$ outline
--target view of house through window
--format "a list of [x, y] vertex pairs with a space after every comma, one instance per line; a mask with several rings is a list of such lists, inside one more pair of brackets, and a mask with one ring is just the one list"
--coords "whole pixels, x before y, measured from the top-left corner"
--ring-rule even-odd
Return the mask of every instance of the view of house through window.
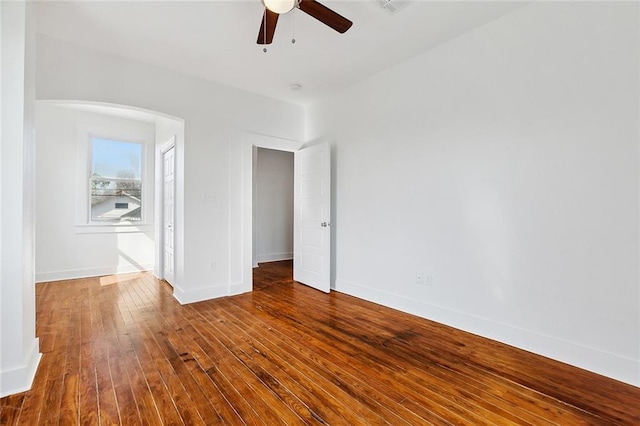
[[91, 222], [125, 222], [140, 221], [142, 217], [142, 160], [143, 144], [139, 143], [95, 138], [91, 138], [90, 209]]

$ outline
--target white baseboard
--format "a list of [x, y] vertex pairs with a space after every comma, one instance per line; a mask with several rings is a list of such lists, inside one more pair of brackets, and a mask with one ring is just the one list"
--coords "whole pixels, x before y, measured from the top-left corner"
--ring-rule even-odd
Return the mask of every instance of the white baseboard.
[[55, 281], [74, 279], [108, 275], [146, 271], [153, 271], [155, 265], [152, 263], [148, 263], [137, 266], [131, 265], [116, 265], [93, 268], [71, 270], [44, 272], [36, 272], [35, 277], [36, 283]]
[[237, 283], [231, 283], [230, 288], [229, 295], [236, 295], [245, 293], [253, 291], [252, 284], [253, 283], [249, 284], [244, 282], [239, 282]]
[[513, 346], [599, 374], [636, 386], [640, 388], [640, 361], [586, 346], [501, 323], [495, 321], [404, 297], [400, 295], [338, 279], [335, 283], [334, 290], [405, 312]]
[[261, 254], [257, 255], [257, 262], [259, 263], [268, 262], [272, 262], [285, 260], [289, 260], [293, 259], [293, 252], [284, 252], [286, 253], [281, 253]]
[[220, 297], [229, 296], [229, 285], [216, 285], [218, 286], [204, 287], [186, 290], [176, 286], [173, 293], [174, 298], [182, 305], [211, 299]]
[[35, 337], [26, 358], [28, 362], [23, 366], [10, 370], [0, 371], [0, 398], [10, 395], [26, 391], [30, 389], [42, 355], [39, 351], [39, 339]]

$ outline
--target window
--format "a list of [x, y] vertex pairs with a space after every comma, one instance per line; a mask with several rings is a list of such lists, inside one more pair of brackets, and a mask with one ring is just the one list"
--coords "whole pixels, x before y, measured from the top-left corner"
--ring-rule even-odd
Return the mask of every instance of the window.
[[97, 138], [91, 138], [91, 145], [90, 198], [90, 222], [141, 222], [143, 206], [143, 182], [142, 178], [143, 150], [143, 144], [135, 142]]
[[76, 224], [75, 229], [78, 234], [99, 233], [120, 233], [149, 232], [153, 229], [154, 207], [154, 195], [155, 127], [153, 123], [124, 122], [114, 118], [109, 118], [100, 123], [79, 123], [77, 129]]

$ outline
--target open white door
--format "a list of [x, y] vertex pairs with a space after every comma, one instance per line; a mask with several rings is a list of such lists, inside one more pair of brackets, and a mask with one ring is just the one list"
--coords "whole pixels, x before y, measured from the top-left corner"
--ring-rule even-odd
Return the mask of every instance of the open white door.
[[297, 281], [328, 293], [330, 289], [330, 237], [330, 145], [327, 142], [294, 152], [294, 265], [293, 278]]
[[173, 145], [170, 148], [162, 153], [163, 157], [163, 225], [163, 251], [164, 255], [163, 264], [163, 276], [165, 280], [173, 286], [174, 282], [174, 229], [175, 171], [175, 149]]

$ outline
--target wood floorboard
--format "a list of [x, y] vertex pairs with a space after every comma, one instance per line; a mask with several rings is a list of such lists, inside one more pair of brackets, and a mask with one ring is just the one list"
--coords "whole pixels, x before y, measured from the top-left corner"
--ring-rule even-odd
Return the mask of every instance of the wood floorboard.
[[[337, 405], [337, 410], [346, 422], [351, 418], [353, 422], [365, 420], [368, 424], [385, 424], [390, 422], [396, 424], [406, 423], [400, 418], [385, 410], [378, 404], [373, 403], [361, 397], [357, 398], [355, 394], [346, 392], [337, 382], [335, 377], [316, 370], [313, 363], [309, 363], [307, 359], [295, 355], [296, 351], [281, 351], [281, 342], [269, 336], [265, 336], [259, 333], [254, 333], [253, 325], [242, 321], [229, 312], [224, 316], [226, 324], [233, 324], [233, 328], [229, 328], [229, 333], [240, 335], [242, 339], [254, 346], [256, 351], [263, 356], [270, 357], [276, 361], [276, 366], [284, 370], [295, 369], [295, 373], [289, 373], [293, 378], [296, 374], [305, 377], [301, 380], [315, 385], [326, 394], [320, 397], [329, 397], [336, 400], [332, 403]], [[343, 404], [347, 400], [353, 401], [349, 404]]]
[[44, 283], [36, 285], [36, 330], [43, 356], [30, 391], [0, 399], [0, 425], [213, 425], [426, 425], [640, 425], [640, 389], [521, 350], [340, 293], [323, 294], [291, 280], [291, 261], [267, 263], [254, 270], [254, 292], [182, 306], [173, 298], [171, 286], [147, 273], [140, 273]]
[[[349, 342], [367, 341], [367, 345], [384, 350], [381, 352], [376, 348], [377, 358], [372, 363], [382, 365], [389, 364], [398, 359], [404, 360], [407, 370], [395, 373], [408, 376], [410, 381], [423, 384], [427, 389], [434, 390], [441, 393], [448, 389], [452, 391], [457, 401], [471, 400], [480, 405], [485, 405], [493, 399], [493, 404], [504, 405], [505, 402], [491, 398], [485, 394], [479, 394], [476, 389], [472, 392], [467, 391], [464, 387], [473, 386], [473, 376], [463, 376], [457, 387], [451, 387], [452, 378], [448, 369], [443, 367], [442, 363], [447, 361], [443, 359], [437, 359], [424, 363], [420, 363], [420, 357], [416, 355], [412, 347], [408, 351], [390, 343], [396, 340], [383, 335], [380, 339], [370, 337], [371, 335], [359, 334], [359, 330], [366, 329], [366, 325], [352, 320], [343, 324], [332, 323], [327, 329], [352, 336], [356, 335], [355, 339], [348, 338]], [[534, 424], [539, 424], [545, 422], [541, 418], [526, 416], [524, 411], [520, 410], [518, 418], [512, 420], [521, 422], [528, 417], [530, 422]], [[512, 414], [494, 405], [486, 407], [508, 417], [513, 417]], [[419, 376], [430, 371], [433, 375], [426, 381]], [[356, 346], [351, 353], [356, 354], [361, 352], [362, 348]], [[426, 349], [429, 342], [421, 342], [420, 347]], [[465, 382], [466, 386], [458, 386]], [[458, 392], [465, 393], [456, 396]], [[509, 384], [505, 383], [501, 388]], [[445, 375], [442, 379], [437, 378]], [[322, 322], [322, 318], [317, 321]]]
[[148, 342], [148, 348], [149, 352], [155, 354], [152, 361], [159, 374], [166, 386], [173, 404], [177, 409], [179, 413], [181, 422], [187, 425], [205, 424], [197, 410], [193, 407], [194, 403], [188, 394], [179, 376], [165, 356], [159, 356], [161, 349], [152, 333], [144, 329], [146, 343]]
[[[274, 382], [286, 389], [298, 398], [300, 404], [305, 405], [308, 412], [303, 413], [330, 424], [340, 420], [344, 421], [352, 425], [359, 420], [366, 420], [370, 424], [380, 424], [380, 420], [375, 415], [368, 418], [362, 417], [355, 417], [351, 411], [338, 400], [324, 389], [322, 383], [313, 382], [290, 364], [283, 362], [281, 358], [264, 346], [248, 338], [242, 330], [231, 326], [227, 318], [222, 316], [218, 324], [218, 329], [224, 336], [231, 336], [227, 341], [228, 346], [233, 348], [246, 365], [250, 367], [258, 377], [266, 377], [266, 382]], [[314, 405], [306, 404], [302, 401], [316, 401]]]
[[[336, 365], [321, 357], [316, 353], [306, 350], [306, 346], [301, 345], [283, 335], [274, 333], [273, 329], [263, 324], [246, 321], [241, 321], [242, 317], [235, 317], [238, 324], [247, 334], [275, 352], [282, 347], [288, 347], [289, 351], [279, 353], [283, 361], [296, 366], [302, 370], [306, 370], [308, 375], [319, 383], [324, 379], [326, 389], [339, 398], [356, 401], [374, 412], [391, 424], [412, 423], [396, 413], [397, 409], [389, 410], [388, 406], [394, 406], [396, 402], [383, 395], [368, 395], [364, 383], [355, 376], [348, 373]], [[418, 421], [419, 417], [415, 416], [413, 420]], [[403, 413], [411, 417], [412, 413]]]
[[[314, 327], [312, 331], [319, 333], [324, 338], [322, 343], [330, 350], [331, 346], [336, 347], [340, 346], [342, 352], [346, 352], [351, 359], [359, 359], [364, 364], [368, 365], [372, 368], [380, 368], [386, 381], [385, 386], [389, 387], [394, 384], [401, 384], [403, 375], [407, 372], [392, 359], [386, 365], [381, 354], [370, 351], [365, 354], [362, 352], [364, 348], [355, 340], [344, 333], [344, 330], [339, 329], [335, 323], [329, 326], [323, 325], [319, 322], [314, 321]], [[438, 406], [444, 406], [448, 411], [460, 414], [462, 418], [469, 417], [476, 417], [473, 413], [474, 409], [470, 411], [464, 407], [465, 403], [459, 404], [454, 403], [454, 401], [445, 399], [441, 395], [443, 389], [430, 389], [429, 386], [417, 389], [412, 381], [409, 385], [404, 387], [401, 392], [402, 398], [413, 395], [414, 398], [419, 398], [419, 394], [425, 393], [430, 395], [432, 399], [439, 402]], [[315, 315], [310, 312], [302, 313], [303, 316], [298, 317], [294, 317], [295, 312], [288, 312], [287, 321], [294, 321], [299, 324], [298, 327], [303, 327], [304, 319], [310, 315]], [[478, 424], [483, 423], [483, 418], [475, 418], [473, 423]], [[385, 378], [392, 378], [391, 383]], [[322, 344], [316, 342], [316, 346]]]
[[[417, 387], [414, 383], [407, 383], [403, 380], [401, 366], [393, 361], [387, 365], [381, 362], [378, 355], [371, 351], [363, 353], [360, 347], [354, 346], [351, 340], [342, 336], [330, 328], [316, 324], [304, 335], [309, 336], [314, 332], [321, 338], [312, 341], [315, 349], [323, 347], [330, 355], [334, 348], [340, 348], [339, 352], [347, 355], [337, 363], [348, 363], [358, 359], [358, 365], [367, 367], [366, 372], [362, 379], [367, 380], [372, 376], [378, 378], [378, 383], [372, 385], [378, 388], [384, 388], [389, 392], [396, 389], [396, 401], [402, 401], [406, 405], [419, 412], [421, 416], [425, 416], [425, 420], [432, 418], [432, 414], [459, 424], [493, 424], [487, 419], [477, 416], [473, 411], [469, 411], [453, 401], [444, 397], [437, 392], [424, 388]], [[296, 329], [304, 328], [305, 317], [295, 318], [291, 312], [286, 312], [286, 322], [296, 322]], [[422, 406], [428, 408], [431, 412], [425, 412], [411, 401], [423, 401]], [[273, 326], [277, 329], [284, 329], [283, 324]], [[284, 313], [281, 311], [274, 315], [281, 317]]]
[[[399, 416], [402, 407], [398, 406], [397, 402], [406, 399], [406, 394], [397, 391], [395, 384], [387, 381], [387, 376], [377, 371], [368, 373], [351, 363], [349, 357], [340, 351], [336, 351], [337, 346], [324, 344], [318, 340], [313, 340], [307, 335], [303, 335], [295, 330], [277, 325], [273, 327], [265, 323], [256, 322], [254, 315], [241, 315], [245, 320], [253, 318], [254, 327], [261, 327], [257, 334], [263, 334], [267, 336], [274, 336], [273, 340], [280, 342], [281, 347], [289, 347], [288, 355], [297, 353], [299, 357], [324, 374], [349, 396], [349, 399], [359, 400], [358, 395], [367, 395], [367, 399], [373, 399], [381, 406]], [[421, 409], [426, 418], [433, 422], [442, 423], [443, 419], [431, 414], [431, 412]], [[385, 393], [369, 393], [370, 387], [378, 389], [385, 389]], [[405, 420], [411, 423], [412, 415], [419, 419], [420, 417], [412, 412], [408, 412], [409, 420]], [[398, 423], [394, 418], [394, 423]]]
[[[340, 395], [340, 398], [349, 398], [358, 402], [365, 407], [376, 412], [378, 416], [384, 418], [385, 422], [395, 424], [406, 423], [410, 423], [393, 412], [388, 410], [385, 406], [372, 400], [365, 394], [349, 388], [356, 378], [353, 376], [345, 380], [343, 374], [325, 375], [329, 371], [335, 371], [335, 366], [332, 368], [327, 368], [328, 360], [319, 361], [318, 357], [311, 354], [307, 355], [313, 357], [315, 363], [308, 363], [308, 359], [302, 356], [299, 358], [292, 357], [290, 354], [300, 353], [303, 348], [291, 342], [287, 343], [281, 340], [282, 344], [286, 344], [296, 351], [285, 352], [280, 355], [287, 364], [298, 365], [301, 370], [307, 371], [316, 383], [322, 384], [323, 387], [335, 395]], [[268, 340], [264, 340], [260, 332], [253, 334], [254, 326], [242, 323], [241, 328], [249, 335], [274, 351], [280, 346], [277, 343], [273, 344]], [[374, 419], [369, 419], [368, 423], [375, 423]], [[360, 415], [366, 414], [366, 411], [359, 411]], [[403, 395], [397, 399], [406, 398], [406, 394]], [[314, 368], [315, 365], [320, 366], [320, 369]], [[232, 306], [228, 310], [233, 311]], [[352, 404], [353, 409], [356, 404]], [[235, 321], [239, 321], [238, 317]]]
[[20, 420], [20, 415], [21, 413], [25, 395], [25, 393], [21, 393], [19, 394], [13, 395], [0, 399], [0, 425], [4, 425], [19, 424]]
[[187, 360], [188, 353], [181, 352], [173, 346], [170, 338], [170, 334], [168, 330], [164, 330], [157, 325], [149, 325], [156, 338], [161, 352], [170, 364], [172, 368], [180, 379], [194, 407], [203, 421], [208, 424], [219, 424], [224, 422], [219, 412], [215, 408], [208, 396], [202, 389], [194, 376]]
[[98, 393], [95, 361], [96, 355], [94, 345], [91, 341], [87, 342], [83, 342], [80, 351], [80, 374], [78, 384], [78, 416], [81, 424], [86, 425], [95, 425], [99, 423]]
[[[288, 424], [297, 424], [301, 419], [295, 415], [277, 395], [269, 390], [262, 382], [259, 377], [253, 374], [245, 374], [241, 362], [211, 331], [210, 327], [200, 318], [191, 316], [192, 322], [185, 326], [197, 333], [196, 341], [214, 362], [214, 366], [206, 370], [210, 377], [217, 382], [221, 381], [218, 377], [223, 377], [233, 384], [235, 391], [242, 398], [241, 404], [249, 404], [267, 425]], [[187, 315], [193, 312], [186, 310]]]

